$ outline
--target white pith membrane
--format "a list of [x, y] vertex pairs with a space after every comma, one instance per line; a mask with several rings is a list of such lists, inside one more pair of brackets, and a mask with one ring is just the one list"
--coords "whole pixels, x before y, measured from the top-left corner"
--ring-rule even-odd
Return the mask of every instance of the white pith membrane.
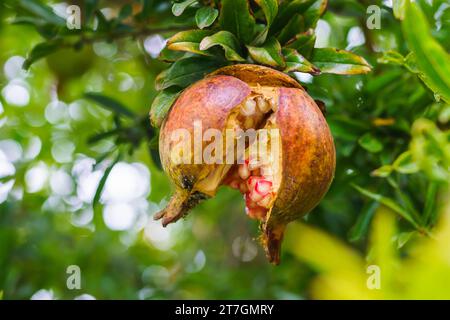
[[[196, 183], [195, 189], [207, 194], [214, 194], [219, 185], [226, 185], [241, 192], [245, 201], [245, 211], [250, 218], [264, 221], [275, 200], [280, 185], [281, 175], [281, 141], [278, 134], [272, 135], [272, 129], [277, 129], [275, 116], [278, 106], [278, 87], [253, 86], [249, 96], [231, 112], [228, 118], [226, 128], [234, 133], [232, 138], [234, 143], [224, 143], [224, 159], [232, 150], [235, 160], [235, 164], [216, 164], [213, 170], [209, 170], [205, 177]], [[256, 132], [253, 140], [241, 133], [253, 128]], [[239, 154], [238, 143], [245, 143], [244, 154]], [[262, 147], [266, 152], [260, 152]]]

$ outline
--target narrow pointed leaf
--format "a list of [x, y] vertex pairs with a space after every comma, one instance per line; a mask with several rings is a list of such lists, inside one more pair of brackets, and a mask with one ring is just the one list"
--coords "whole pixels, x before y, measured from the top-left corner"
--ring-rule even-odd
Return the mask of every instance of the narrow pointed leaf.
[[269, 35], [274, 35], [278, 33], [285, 27], [287, 22], [288, 22], [297, 14], [303, 14], [310, 6], [314, 4], [315, 0], [294, 0], [292, 1], [283, 1], [279, 7], [278, 14], [274, 20], [270, 29]]
[[23, 65], [23, 69], [28, 70], [32, 64], [33, 64], [37, 61], [53, 53], [60, 49], [61, 43], [61, 42], [57, 40], [58, 41], [54, 41], [44, 42], [40, 43], [35, 46], [28, 55], [26, 60], [24, 61]]
[[308, 8], [304, 13], [305, 25], [306, 28], [315, 28], [319, 19], [325, 12], [328, 4], [328, 0], [316, 0], [313, 5]]
[[255, 1], [262, 9], [264, 13], [266, 20], [268, 26], [270, 26], [274, 20], [277, 15], [278, 11], [278, 1], [276, 0], [255, 0]]
[[353, 185], [354, 188], [362, 194], [382, 204], [391, 209], [402, 217], [407, 221], [411, 223], [414, 227], [418, 229], [420, 228], [418, 224], [416, 223], [412, 217], [409, 212], [408, 212], [403, 208], [398, 205], [395, 201], [382, 195], [375, 193], [356, 185]]
[[300, 33], [296, 35], [286, 43], [286, 47], [295, 49], [296, 50], [301, 54], [306, 57], [309, 58], [311, 55], [314, 48], [315, 40], [316, 42], [316, 37], [313, 29], [309, 29], [308, 31], [301, 33]]
[[285, 58], [286, 63], [286, 67], [283, 72], [300, 72], [309, 73], [315, 75], [320, 74], [320, 70], [311, 63], [296, 51], [295, 49], [286, 48], [282, 50], [282, 52]]
[[234, 34], [237, 38], [245, 43], [249, 43], [253, 40], [255, 28], [255, 20], [250, 11], [249, 0], [221, 0], [221, 7], [219, 19], [219, 23], [222, 29], [230, 32]]
[[283, 68], [286, 66], [281, 50], [281, 46], [278, 41], [274, 38], [270, 38], [264, 45], [265, 46], [259, 47], [247, 46], [250, 55], [253, 60], [258, 63], [274, 67], [278, 67]]
[[353, 242], [359, 241], [363, 236], [367, 234], [369, 227], [371, 221], [376, 210], [379, 206], [379, 203], [371, 201], [369, 205], [368, 203], [363, 209], [357, 220], [357, 221], [350, 231], [349, 240]]
[[215, 34], [204, 38], [201, 42], [199, 46], [200, 50], [206, 50], [214, 46], [221, 46], [224, 50], [226, 59], [230, 61], [246, 61], [240, 54], [240, 50], [239, 43], [238, 39], [231, 33], [227, 31], [221, 31]]
[[278, 1], [276, 0], [255, 0], [255, 1], [261, 8], [265, 16], [266, 20], [266, 25], [264, 28], [257, 37], [253, 43], [256, 45], [260, 45], [266, 41], [269, 30], [278, 12]]
[[375, 177], [385, 178], [389, 176], [392, 172], [395, 169], [390, 165], [385, 165], [371, 172], [371, 175]]
[[127, 116], [125, 117], [131, 118], [135, 118], [136, 116], [135, 114], [121, 103], [118, 101], [112, 98], [103, 95], [98, 93], [91, 92], [89, 93], [85, 93], [84, 96], [85, 98], [90, 100], [96, 103], [106, 109], [118, 115]]
[[20, 0], [13, 4], [33, 15], [42, 19], [48, 23], [58, 26], [65, 26], [66, 23], [65, 20], [54, 13], [51, 7], [36, 0]]
[[394, 15], [397, 19], [402, 20], [404, 19], [406, 2], [410, 0], [393, 0], [393, 9]]
[[409, 47], [416, 57], [416, 62], [420, 71], [420, 77], [429, 88], [438, 96], [448, 103], [450, 103], [450, 55], [444, 49], [432, 36], [430, 31], [431, 29], [424, 15], [416, 4], [407, 2], [405, 8], [405, 14], [403, 22], [403, 32], [407, 40]]
[[407, 151], [403, 153], [394, 161], [393, 166], [393, 168], [398, 172], [404, 174], [410, 174], [415, 173], [419, 171], [419, 168], [416, 162], [415, 162], [411, 153], [411, 151]]
[[109, 176], [109, 175], [116, 164], [120, 161], [121, 156], [120, 152], [117, 157], [115, 159], [106, 169], [101, 179], [100, 180], [96, 190], [96, 192], [94, 196], [92, 205], [94, 209], [94, 211], [96, 207], [99, 203], [105, 185]]
[[284, 44], [296, 36], [296, 35], [305, 31], [304, 26], [304, 20], [302, 15], [298, 14], [291, 19], [281, 31], [279, 35], [277, 37], [278, 41], [282, 44]]
[[171, 50], [178, 51], [183, 51], [190, 52], [202, 55], [210, 55], [209, 53], [200, 49], [199, 46], [202, 39], [213, 33], [208, 30], [190, 30], [188, 31], [182, 31], [176, 34], [169, 39], [167, 43], [167, 48]]
[[313, 50], [311, 62], [320, 69], [322, 73], [331, 73], [345, 75], [365, 74], [371, 71], [371, 67], [365, 59], [353, 53], [348, 51], [331, 48], [317, 48]]

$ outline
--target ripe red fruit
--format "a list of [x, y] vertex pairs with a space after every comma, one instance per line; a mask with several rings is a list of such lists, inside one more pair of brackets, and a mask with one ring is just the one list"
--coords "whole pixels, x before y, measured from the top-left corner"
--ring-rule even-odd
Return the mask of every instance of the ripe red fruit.
[[[317, 205], [328, 189], [333, 177], [335, 168], [335, 152], [333, 140], [324, 116], [314, 101], [298, 83], [287, 75], [269, 68], [253, 65], [235, 65], [221, 69], [185, 90], [172, 107], [162, 127], [160, 135], [160, 154], [164, 169], [175, 183], [176, 191], [166, 208], [154, 217], [163, 221], [163, 226], [175, 221], [183, 216], [201, 200], [214, 196], [220, 185], [229, 185], [245, 194], [246, 212], [250, 217], [261, 221], [263, 234], [261, 238], [269, 260], [275, 264], [279, 264], [281, 243], [286, 225], [310, 211]], [[176, 150], [177, 142], [170, 138], [177, 129], [186, 129], [192, 138], [185, 143], [194, 143], [194, 129], [196, 120], [202, 123], [202, 133], [209, 129], [217, 129], [225, 138], [227, 128], [237, 133], [241, 129], [256, 129], [259, 139], [258, 144], [265, 143], [272, 152], [279, 145], [280, 153], [272, 153], [263, 159], [256, 159], [250, 152], [253, 142], [246, 143], [246, 150], [243, 163], [226, 164], [226, 156], [231, 150], [224, 148], [223, 163], [181, 163], [177, 160], [185, 155]], [[233, 137], [232, 151], [242, 138], [239, 133]], [[264, 130], [276, 133], [264, 136]], [[201, 141], [203, 148], [207, 142]], [[195, 158], [195, 153], [189, 157]]]

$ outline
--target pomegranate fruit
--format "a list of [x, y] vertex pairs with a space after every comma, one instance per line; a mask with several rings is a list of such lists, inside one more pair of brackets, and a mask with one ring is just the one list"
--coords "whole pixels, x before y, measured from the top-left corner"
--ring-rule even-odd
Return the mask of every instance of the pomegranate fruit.
[[[220, 69], [186, 89], [173, 105], [160, 130], [160, 155], [164, 169], [175, 184], [176, 190], [167, 207], [156, 215], [154, 219], [161, 219], [164, 226], [179, 219], [202, 200], [214, 196], [219, 186], [225, 185], [240, 191], [244, 197], [246, 214], [251, 218], [261, 221], [261, 240], [269, 260], [277, 265], [280, 260], [280, 248], [285, 228], [288, 223], [303, 216], [316, 206], [328, 189], [333, 177], [335, 168], [335, 152], [333, 140], [324, 116], [314, 101], [293, 78], [270, 68], [253, 65], [235, 65]], [[206, 147], [206, 140], [195, 136], [208, 130], [213, 129], [220, 133], [213, 138], [227, 137], [227, 145], [219, 145], [214, 162], [196, 161], [201, 158], [201, 148]], [[198, 149], [189, 154], [178, 147], [197, 144]], [[263, 158], [256, 151], [263, 145], [267, 151]], [[185, 134], [183, 139], [173, 137], [181, 128]], [[253, 139], [244, 134], [251, 129], [256, 133]], [[236, 160], [232, 162], [226, 161], [231, 154], [236, 152]], [[244, 152], [237, 151], [240, 142], [244, 144]]]

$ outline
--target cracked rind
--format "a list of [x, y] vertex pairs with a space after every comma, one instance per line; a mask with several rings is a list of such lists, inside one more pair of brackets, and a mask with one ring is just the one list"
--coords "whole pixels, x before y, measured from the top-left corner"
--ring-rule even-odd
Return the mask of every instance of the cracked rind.
[[327, 123], [320, 109], [308, 94], [302, 90], [291, 88], [279, 88], [278, 109], [276, 113], [276, 125], [280, 131], [282, 162], [282, 176], [276, 199], [273, 206], [266, 216], [266, 220], [263, 225], [263, 237], [262, 241], [269, 259], [273, 263], [279, 263], [280, 246], [284, 228], [288, 223], [301, 217], [312, 210], [320, 201], [328, 190], [334, 177], [336, 158], [333, 138]]
[[286, 74], [271, 68], [258, 65], [246, 64], [240, 64], [223, 67], [217, 70], [208, 76], [225, 75], [231, 76], [241, 80], [251, 86], [257, 86], [255, 85], [263, 86], [280, 87], [304, 89], [296, 80]]

